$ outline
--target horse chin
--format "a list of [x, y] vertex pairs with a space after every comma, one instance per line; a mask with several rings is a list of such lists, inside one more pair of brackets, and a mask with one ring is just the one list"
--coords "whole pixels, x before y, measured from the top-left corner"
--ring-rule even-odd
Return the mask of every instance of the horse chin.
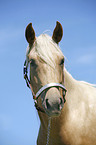
[[59, 117], [61, 113], [61, 111], [58, 111], [54, 112], [56, 111], [50, 112], [46, 110], [45, 109], [45, 113], [50, 117]]

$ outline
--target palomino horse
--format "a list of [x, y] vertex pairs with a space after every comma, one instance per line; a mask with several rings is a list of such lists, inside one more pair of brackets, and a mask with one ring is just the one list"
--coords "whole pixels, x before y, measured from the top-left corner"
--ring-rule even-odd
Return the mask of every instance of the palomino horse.
[[[26, 28], [25, 36], [29, 44], [27, 48], [26, 59], [24, 66], [24, 76], [26, 80], [28, 86], [31, 88], [33, 96], [35, 101], [35, 105], [38, 111], [39, 116], [41, 124], [40, 123], [40, 128], [37, 141], [37, 145], [46, 145], [47, 140], [48, 138], [49, 145], [96, 145], [96, 88], [92, 86], [92, 85], [88, 83], [75, 80], [67, 71], [64, 67], [64, 56], [60, 49], [58, 45], [63, 35], [63, 30], [61, 25], [58, 21], [54, 30], [52, 37], [51, 37], [46, 34], [42, 34], [38, 37], [35, 36], [35, 32], [32, 26], [31, 22]], [[51, 117], [51, 121], [50, 134], [51, 135], [47, 136], [48, 126], [48, 121], [49, 117]], [[30, 62], [30, 82], [27, 75], [27, 67]], [[67, 89], [67, 93], [66, 94], [66, 89]], [[65, 101], [65, 97], [66, 99], [66, 104]]]

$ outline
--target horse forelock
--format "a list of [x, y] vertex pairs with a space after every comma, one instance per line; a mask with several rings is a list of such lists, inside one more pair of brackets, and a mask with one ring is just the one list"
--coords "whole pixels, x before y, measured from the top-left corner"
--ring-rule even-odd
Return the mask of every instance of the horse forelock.
[[[58, 45], [58, 44], [55, 43], [49, 35], [45, 34], [42, 34], [38, 37], [37, 37], [34, 43], [32, 48], [31, 49], [34, 47], [35, 47], [35, 51], [36, 51], [38, 56], [48, 64], [52, 67], [55, 68], [54, 53], [57, 53], [61, 56], [63, 56], [63, 54]], [[30, 47], [28, 45], [27, 50], [26, 56], [28, 57], [28, 55], [30, 51]]]

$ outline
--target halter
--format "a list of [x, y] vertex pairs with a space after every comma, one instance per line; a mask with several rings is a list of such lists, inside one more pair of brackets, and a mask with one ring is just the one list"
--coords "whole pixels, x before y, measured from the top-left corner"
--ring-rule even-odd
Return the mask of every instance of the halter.
[[65, 98], [66, 92], [67, 91], [65, 87], [66, 86], [61, 85], [63, 84], [55, 83], [50, 83], [40, 88], [36, 94], [35, 94], [33, 90], [29, 79], [27, 73], [28, 73], [27, 68], [28, 64], [26, 60], [25, 59], [23, 71], [24, 75], [24, 79], [26, 80], [27, 87], [29, 87], [31, 89], [34, 101], [36, 109], [39, 111], [42, 111], [40, 112], [45, 113], [45, 111], [41, 108], [38, 106], [37, 101], [39, 97], [42, 93], [48, 89], [53, 88], [51, 87], [55, 87], [59, 89], [60, 87], [63, 91], [63, 95], [64, 103], [66, 102]]

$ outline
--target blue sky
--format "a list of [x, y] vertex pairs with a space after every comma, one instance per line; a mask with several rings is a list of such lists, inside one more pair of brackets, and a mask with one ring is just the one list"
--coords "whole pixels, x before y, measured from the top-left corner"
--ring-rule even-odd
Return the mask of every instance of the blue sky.
[[61, 49], [66, 57], [65, 65], [67, 69], [72, 75], [75, 79], [79, 80], [83, 80], [95, 84], [96, 82], [96, 1], [94, 0], [47, 0], [49, 1], [41, 0], [42, 1], [37, 0], [33, 1], [34, 0], [18, 0], [14, 1], [8, 0], [1, 0], [0, 3], [0, 65], [1, 69], [0, 74], [0, 145], [36, 145], [36, 140], [39, 128], [39, 123], [40, 125], [39, 119], [34, 106], [30, 90], [26, 86], [25, 82], [23, 78], [23, 66], [27, 44], [25, 37], [25, 29], [28, 23], [32, 22], [37, 36], [38, 36], [46, 30], [51, 30], [50, 35], [52, 35], [53, 30], [56, 24], [57, 19], [62, 24], [64, 31], [64, 35], [62, 40], [60, 44]]

